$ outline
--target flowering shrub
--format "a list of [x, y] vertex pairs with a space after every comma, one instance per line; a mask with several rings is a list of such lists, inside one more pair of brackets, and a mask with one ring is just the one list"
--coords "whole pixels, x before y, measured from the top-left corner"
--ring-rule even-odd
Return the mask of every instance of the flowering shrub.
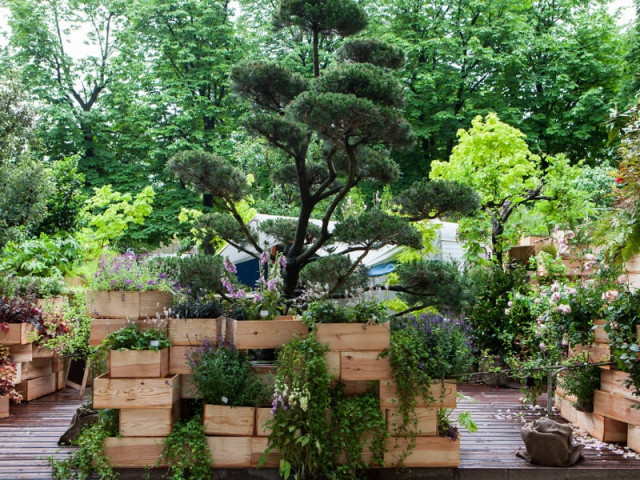
[[22, 399], [22, 395], [15, 390], [15, 381], [17, 374], [17, 364], [9, 357], [9, 348], [0, 345], [0, 396], [7, 396], [16, 403], [19, 403]]
[[197, 388], [205, 403], [209, 404], [235, 406], [261, 406], [269, 403], [270, 392], [265, 384], [261, 380], [245, 353], [224, 342], [216, 342], [206, 339], [201, 346], [186, 354], [187, 360]]
[[152, 291], [170, 291], [173, 286], [173, 280], [168, 273], [162, 271], [145, 256], [138, 256], [131, 251], [121, 255], [103, 255], [100, 259], [97, 270], [89, 283], [89, 287], [94, 290]]
[[225, 272], [221, 278], [222, 283], [226, 290], [227, 303], [235, 318], [246, 319], [272, 319], [286, 310], [281, 291], [283, 285], [282, 270], [286, 265], [286, 259], [283, 255], [277, 254], [274, 260], [270, 262], [270, 254], [265, 250], [261, 255], [259, 264], [260, 276], [256, 290], [250, 290], [239, 283], [236, 277], [237, 270], [235, 266], [227, 260], [223, 261]]

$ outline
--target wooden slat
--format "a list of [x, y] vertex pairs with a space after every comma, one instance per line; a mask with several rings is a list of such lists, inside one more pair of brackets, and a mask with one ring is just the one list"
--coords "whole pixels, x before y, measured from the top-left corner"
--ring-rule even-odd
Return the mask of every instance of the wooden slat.
[[212, 318], [194, 319], [170, 318], [168, 326], [168, 334], [172, 346], [177, 346], [200, 345], [203, 341], [207, 339], [215, 342], [221, 330], [218, 325], [222, 320], [221, 318], [211, 319]]

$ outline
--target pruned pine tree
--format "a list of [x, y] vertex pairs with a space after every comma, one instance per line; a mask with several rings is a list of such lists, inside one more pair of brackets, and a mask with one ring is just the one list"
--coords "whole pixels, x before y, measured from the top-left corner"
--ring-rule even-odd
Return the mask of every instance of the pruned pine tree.
[[[273, 24], [303, 29], [314, 38], [314, 75], [312, 79], [302, 77], [273, 62], [255, 61], [235, 66], [230, 74], [234, 92], [250, 103], [251, 109], [243, 120], [246, 129], [283, 153], [289, 161], [274, 174], [278, 181], [285, 182], [299, 192], [299, 214], [295, 221], [283, 220], [268, 222], [261, 227], [279, 241], [286, 257], [284, 294], [294, 296], [303, 270], [321, 262], [331, 262], [323, 271], [331, 274], [330, 293], [334, 293], [348, 285], [348, 281], [359, 269], [367, 253], [385, 245], [421, 247], [422, 235], [410, 223], [458, 212], [470, 212], [478, 207], [478, 199], [472, 189], [451, 182], [429, 183], [426, 179], [413, 186], [410, 195], [397, 200], [398, 212], [392, 213], [379, 208], [366, 210], [364, 214], [349, 217], [331, 229], [330, 225], [339, 207], [353, 188], [365, 182], [376, 182], [381, 185], [390, 184], [398, 180], [399, 168], [390, 157], [390, 150], [412, 145], [412, 131], [403, 115], [404, 91], [389, 71], [403, 65], [403, 55], [401, 51], [379, 41], [358, 39], [345, 42], [338, 53], [336, 65], [320, 73], [317, 61], [317, 38], [322, 35], [350, 36], [363, 30], [366, 24], [365, 16], [357, 3], [350, 0], [281, 1]], [[257, 233], [244, 224], [235, 204], [248, 193], [244, 175], [228, 165], [225, 160], [204, 152], [185, 152], [171, 159], [170, 167], [183, 181], [213, 195], [218, 212], [207, 217], [207, 221], [216, 234], [242, 251], [258, 257], [265, 246], [259, 244]], [[318, 259], [319, 250], [332, 248], [332, 255]], [[351, 261], [344, 255], [355, 252], [355, 260]], [[453, 195], [457, 201], [442, 202]], [[319, 226], [311, 222], [313, 218], [321, 220]], [[331, 247], [338, 241], [343, 248]]]

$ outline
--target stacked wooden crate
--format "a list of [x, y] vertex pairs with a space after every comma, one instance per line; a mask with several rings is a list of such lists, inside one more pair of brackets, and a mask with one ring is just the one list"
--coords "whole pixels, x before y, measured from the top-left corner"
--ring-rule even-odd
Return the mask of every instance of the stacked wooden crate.
[[[601, 374], [601, 382], [600, 389], [595, 392], [594, 401], [594, 413], [617, 422], [626, 430], [626, 439], [628, 447], [640, 453], [640, 396], [636, 395], [636, 391], [633, 386], [627, 387], [629, 383], [629, 374], [611, 369], [602, 369]], [[640, 340], [640, 326], [636, 326], [636, 337]]]
[[[225, 319], [170, 319], [168, 333], [172, 344], [169, 355], [168, 376], [153, 378], [119, 378], [106, 374], [96, 379], [94, 389], [94, 408], [120, 408], [120, 437], [107, 439], [105, 446], [107, 455], [115, 467], [141, 467], [157, 465], [170, 424], [176, 419], [176, 404], [180, 398], [198, 398], [187, 361], [188, 353], [205, 339], [225, 339], [239, 349], [263, 349], [280, 347], [295, 336], [302, 337], [309, 331], [298, 319], [289, 318], [266, 321], [236, 321]], [[330, 346], [326, 358], [331, 374], [345, 383], [347, 393], [356, 394], [369, 391], [373, 385], [380, 394], [381, 405], [392, 438], [388, 442], [385, 463], [388, 468], [401, 462], [408, 467], [443, 467], [458, 466], [460, 461], [459, 442], [437, 436], [437, 408], [456, 408], [456, 391], [454, 383], [437, 383], [432, 386], [432, 400], [418, 399], [415, 449], [407, 456], [403, 455], [410, 440], [396, 436], [397, 410], [398, 401], [392, 380], [389, 358], [380, 355], [390, 344], [390, 325], [338, 324], [318, 325], [317, 340]], [[265, 424], [272, 417], [270, 408], [250, 408], [207, 405], [203, 415], [204, 426], [212, 456], [212, 468], [241, 468], [256, 467], [268, 443], [269, 432]], [[278, 467], [278, 451], [271, 451], [262, 467]], [[272, 374], [274, 368], [265, 368]]]

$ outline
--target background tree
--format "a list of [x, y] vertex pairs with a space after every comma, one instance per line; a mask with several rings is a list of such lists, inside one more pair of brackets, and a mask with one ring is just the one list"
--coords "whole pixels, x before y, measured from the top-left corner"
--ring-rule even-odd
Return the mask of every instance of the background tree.
[[417, 137], [416, 148], [403, 155], [395, 154], [405, 175], [403, 186], [428, 173], [431, 161], [448, 158], [456, 142], [456, 131], [470, 127], [472, 118], [495, 111], [504, 121], [525, 132], [534, 153], [566, 153], [573, 162], [586, 158], [593, 163], [604, 155], [612, 156], [606, 145], [606, 132], [602, 124], [617, 94], [622, 76], [623, 52], [619, 29], [602, 5], [606, 3], [583, 0], [535, 1], [504, 0], [488, 2], [465, 0], [453, 2], [400, 0], [384, 1], [368, 4], [376, 33], [404, 50], [408, 58], [400, 77], [408, 89], [406, 115]]
[[[339, 289], [349, 275], [357, 270], [368, 250], [390, 244], [419, 247], [422, 235], [407, 223], [407, 219], [376, 208], [357, 218], [349, 218], [330, 229], [330, 224], [340, 205], [353, 188], [364, 182], [393, 183], [397, 178], [398, 168], [389, 155], [389, 149], [409, 145], [412, 139], [411, 132], [401, 112], [404, 102], [403, 91], [388, 70], [401, 65], [402, 53], [377, 41], [353, 40], [342, 45], [340, 56], [343, 61], [310, 80], [291, 72], [278, 64], [254, 61], [237, 66], [232, 71], [231, 78], [234, 91], [248, 100], [252, 108], [244, 119], [244, 126], [283, 154], [289, 161], [276, 171], [277, 179], [295, 187], [298, 193], [299, 209], [297, 220], [269, 222], [263, 228], [278, 241], [286, 257], [284, 293], [291, 297], [298, 286], [301, 271], [307, 264], [328, 260], [317, 260], [319, 250], [338, 240], [347, 245], [342, 251], [334, 251], [335, 255], [359, 252], [354, 261], [343, 270], [333, 282], [332, 289]], [[257, 258], [266, 246], [259, 244], [256, 234], [243, 222], [235, 204], [247, 194], [247, 184], [243, 175], [221, 159], [207, 153], [187, 152], [173, 158], [169, 166], [186, 183], [191, 183], [200, 191], [211, 193], [219, 212], [208, 217], [212, 230], [231, 244]], [[283, 2], [275, 17], [281, 25], [290, 17], [289, 24], [323, 35], [356, 33], [364, 27], [363, 14], [354, 2], [342, 1], [339, 9], [334, 1], [318, 1], [309, 9], [294, 10], [295, 2]], [[426, 202], [417, 207], [407, 207], [402, 211], [417, 221], [433, 215], [435, 210]], [[465, 196], [473, 203], [474, 197], [470, 189], [464, 189]], [[319, 219], [317, 227], [311, 220], [315, 217]]]

